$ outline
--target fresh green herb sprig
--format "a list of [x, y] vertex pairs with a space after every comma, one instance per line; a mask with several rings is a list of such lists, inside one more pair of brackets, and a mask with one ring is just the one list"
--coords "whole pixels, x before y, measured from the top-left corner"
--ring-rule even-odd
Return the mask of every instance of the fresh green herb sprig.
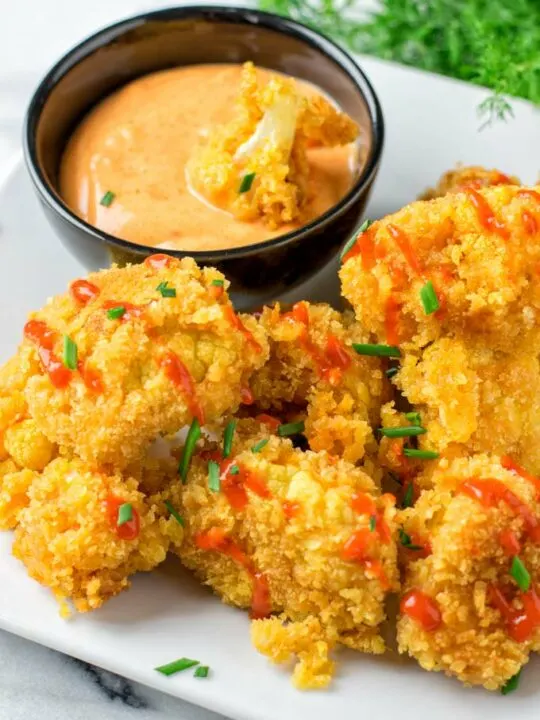
[[378, 9], [358, 20], [353, 15], [356, 0], [323, 0], [317, 3], [312, 0], [259, 0], [259, 7], [290, 17], [325, 33], [355, 52], [364, 53], [488, 87], [493, 91], [477, 108], [483, 128], [497, 120], [509, 120], [514, 113], [505, 95], [521, 97], [540, 105], [540, 3], [536, 0], [459, 0], [446, 0], [380, 0]]

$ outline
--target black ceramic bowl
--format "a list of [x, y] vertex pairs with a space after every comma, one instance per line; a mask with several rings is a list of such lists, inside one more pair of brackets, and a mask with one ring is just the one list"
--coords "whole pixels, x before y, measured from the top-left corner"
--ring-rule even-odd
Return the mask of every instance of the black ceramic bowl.
[[[82, 118], [96, 103], [121, 86], [142, 75], [171, 67], [202, 63], [241, 63], [251, 59], [256, 65], [284, 72], [320, 86], [363, 128], [363, 142], [367, 152], [364, 168], [348, 194], [324, 215], [300, 229], [271, 240], [235, 249], [189, 253], [198, 262], [218, 267], [231, 280], [233, 292], [245, 294], [243, 305], [260, 305], [312, 276], [337, 253], [360, 219], [379, 165], [383, 143], [383, 118], [375, 92], [361, 70], [349, 55], [325, 37], [295, 22], [270, 14], [237, 8], [191, 6], [150, 12], [114, 24], [89, 37], [59, 60], [39, 85], [29, 105], [24, 127], [24, 153], [28, 170], [49, 221], [68, 249], [90, 269], [104, 268], [111, 263], [139, 262], [156, 250], [114, 237], [79, 219], [64, 203], [58, 193], [58, 171], [61, 157], [70, 134]], [[188, 253], [166, 250], [169, 254], [181, 257]]]

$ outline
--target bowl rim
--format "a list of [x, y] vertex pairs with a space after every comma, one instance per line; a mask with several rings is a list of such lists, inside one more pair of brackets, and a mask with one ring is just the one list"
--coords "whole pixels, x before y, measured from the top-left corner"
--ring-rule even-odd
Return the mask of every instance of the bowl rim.
[[[362, 69], [350, 54], [325, 35], [294, 20], [271, 13], [239, 6], [185, 5], [143, 12], [106, 25], [85, 38], [63, 54], [46, 73], [35, 90], [28, 105], [23, 124], [23, 152], [27, 170], [34, 185], [45, 204], [65, 221], [92, 238], [116, 247], [122, 251], [144, 256], [158, 252], [180, 258], [190, 256], [196, 260], [214, 262], [251, 256], [265, 250], [277, 248], [294, 243], [315, 230], [321, 230], [340, 217], [368, 190], [381, 159], [385, 135], [382, 109], [376, 92]], [[358, 178], [344, 197], [324, 213], [302, 227], [270, 239], [243, 246], [218, 250], [191, 251], [156, 247], [128, 241], [106, 232], [80, 218], [70, 209], [47, 179], [38, 162], [36, 137], [38, 124], [47, 99], [61, 79], [84, 59], [125, 33], [149, 22], [181, 19], [190, 17], [259, 26], [297, 38], [318, 51], [341, 67], [353, 81], [365, 101], [370, 121], [372, 140], [369, 154]]]

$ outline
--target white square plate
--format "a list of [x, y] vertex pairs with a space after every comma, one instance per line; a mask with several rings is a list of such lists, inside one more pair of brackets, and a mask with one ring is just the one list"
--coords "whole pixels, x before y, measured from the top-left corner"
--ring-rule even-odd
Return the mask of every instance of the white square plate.
[[[375, 717], [380, 720], [398, 717], [402, 720], [506, 719], [511, 715], [527, 720], [539, 717], [540, 695], [534, 677], [540, 666], [536, 658], [526, 670], [520, 691], [509, 697], [464, 688], [441, 675], [424, 673], [414, 663], [389, 655], [378, 659], [345, 651], [339, 654], [339, 671], [329, 691], [301, 693], [292, 688], [287, 671], [272, 666], [250, 646], [247, 615], [224, 606], [173, 563], [153, 574], [137, 576], [131, 589], [94, 613], [63, 621], [49, 592], [28, 578], [23, 567], [10, 554], [11, 536], [0, 534], [0, 627], [12, 632], [239, 720], [283, 720]], [[475, 109], [486, 93], [482, 89], [364, 57], [362, 63], [380, 96], [386, 119], [387, 134], [383, 165], [367, 213], [372, 219], [403, 206], [436, 180], [440, 173], [460, 162], [497, 167], [530, 183], [537, 181], [540, 162], [540, 115], [531, 105], [514, 101], [515, 119], [479, 133]], [[41, 306], [47, 297], [66, 288], [68, 281], [84, 272], [66, 252], [46, 224], [21, 162], [17, 157], [0, 191], [0, 361], [15, 351], [28, 310]], [[166, 679], [152, 668], [182, 656], [196, 658], [213, 669], [209, 680], [197, 680], [189, 673]], [[319, 280], [295, 294], [320, 299], [335, 290], [335, 268], [327, 270], [324, 283]]]

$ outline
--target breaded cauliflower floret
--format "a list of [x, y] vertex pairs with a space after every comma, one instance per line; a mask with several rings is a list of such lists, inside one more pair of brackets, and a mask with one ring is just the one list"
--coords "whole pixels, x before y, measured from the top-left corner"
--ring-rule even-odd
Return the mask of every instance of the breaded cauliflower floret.
[[[138, 571], [150, 571], [165, 559], [169, 543], [165, 525], [176, 523], [174, 519], [160, 519], [156, 503], [142, 494], [133, 478], [105, 474], [92, 469], [82, 461], [59, 458], [50, 463], [41, 475], [35, 475], [28, 490], [29, 504], [20, 511], [14, 537], [13, 554], [24, 563], [30, 576], [51, 589], [59, 601], [72, 600], [76, 609], [82, 612], [98, 608], [108, 599], [129, 586], [129, 576]], [[119, 506], [130, 503], [132, 510], [132, 519], [118, 527]]]
[[299, 302], [289, 312], [282, 312], [279, 304], [263, 310], [259, 322], [268, 337], [270, 346], [270, 360], [252, 377], [251, 386], [257, 407], [279, 414], [289, 404], [307, 408], [306, 435], [313, 451], [325, 450], [352, 462], [362, 459], [366, 450], [377, 453], [371, 427], [379, 425], [381, 404], [389, 391], [380, 359], [357, 355], [351, 344], [366, 341], [365, 333], [350, 313], [341, 314], [327, 305]]
[[[217, 271], [211, 268], [201, 269], [190, 259], [179, 260], [159, 254], [136, 266], [116, 267], [90, 275], [87, 280], [73, 282], [69, 293], [52, 298], [43, 309], [33, 314], [25, 329], [25, 338], [17, 354], [19, 365], [32, 368], [26, 378], [24, 397], [36, 426], [48, 439], [89, 462], [121, 468], [141, 457], [152, 440], [159, 434], [174, 433], [197, 417], [202, 424], [238, 407], [252, 372], [263, 364], [267, 356], [267, 346], [263, 333], [253, 318], [246, 318], [243, 323], [236, 316], [225, 291], [227, 283]], [[65, 366], [64, 349], [67, 337], [77, 356], [71, 359], [72, 370]]]
[[519, 185], [521, 184], [518, 178], [514, 176], [509, 176], [496, 169], [487, 169], [481, 166], [458, 166], [455, 168], [447, 171], [440, 178], [436, 186], [425, 191], [418, 199], [428, 200], [443, 196], [449, 193], [461, 192], [470, 187], [478, 189], [498, 185]]
[[[505, 468], [498, 458], [486, 454], [456, 460], [432, 474], [434, 489], [424, 492], [414, 507], [402, 512], [405, 533], [412, 539], [413, 549], [408, 551], [398, 631], [399, 650], [410, 654], [427, 670], [443, 671], [467, 684], [480, 685], [492, 690], [502, 687], [527, 661], [530, 652], [540, 648], [540, 599], [536, 594], [540, 573], [540, 526], [536, 519], [540, 510], [538, 498], [539, 481]], [[510, 570], [517, 555], [531, 576], [530, 587], [520, 588]], [[431, 555], [418, 557], [417, 548], [426, 546], [432, 549]]]
[[[342, 460], [331, 459], [326, 453], [302, 452], [293, 448], [289, 440], [268, 435], [268, 429], [253, 420], [239, 421], [231, 453], [227, 460], [221, 460], [221, 448], [197, 453], [193, 459], [186, 486], [172, 484], [167, 495], [185, 519], [185, 540], [176, 550], [182, 562], [229, 604], [252, 609], [252, 616], [259, 619], [276, 612], [284, 622], [292, 620], [290, 652], [298, 652], [301, 662], [312, 662], [314, 652], [325, 658], [326, 649], [337, 643], [365, 652], [382, 653], [385, 645], [378, 628], [385, 618], [384, 601], [387, 593], [399, 587], [394, 531], [395, 499], [390, 495], [380, 496], [373, 481], [361, 470]], [[327, 648], [297, 646], [298, 628], [295, 623], [318, 620], [322, 629], [313, 639], [313, 643], [324, 642]], [[253, 633], [257, 646], [277, 660], [282, 657], [272, 643], [265, 640], [276, 622], [261, 620]], [[209, 462], [219, 463], [220, 488], [209, 489]], [[324, 660], [325, 674], [331, 673], [328, 662]], [[307, 678], [302, 684], [313, 685]]]
[[[188, 177], [194, 189], [213, 204], [229, 211], [245, 222], [261, 218], [272, 230], [299, 219], [308, 198], [308, 182], [309, 168], [306, 153], [307, 147], [344, 145], [355, 141], [358, 135], [358, 126], [347, 116], [340, 112], [326, 99], [318, 95], [304, 96], [293, 79], [274, 74], [265, 85], [261, 85], [253, 63], [245, 63], [243, 70], [236, 118], [226, 125], [215, 128], [202, 146], [197, 148], [187, 168]], [[246, 176], [253, 176], [244, 188]]]
[[[359, 321], [381, 342], [402, 347], [406, 350], [425, 347], [428, 343], [450, 334], [476, 338], [492, 349], [515, 353], [523, 348], [537, 352], [540, 348], [540, 284], [537, 280], [540, 263], [540, 190], [507, 185], [478, 190], [472, 189], [426, 202], [415, 202], [396, 213], [376, 222], [359, 236], [352, 248], [346, 253], [340, 273], [343, 293], [353, 306]], [[441, 309], [427, 315], [419, 293], [430, 280], [438, 297]]]

